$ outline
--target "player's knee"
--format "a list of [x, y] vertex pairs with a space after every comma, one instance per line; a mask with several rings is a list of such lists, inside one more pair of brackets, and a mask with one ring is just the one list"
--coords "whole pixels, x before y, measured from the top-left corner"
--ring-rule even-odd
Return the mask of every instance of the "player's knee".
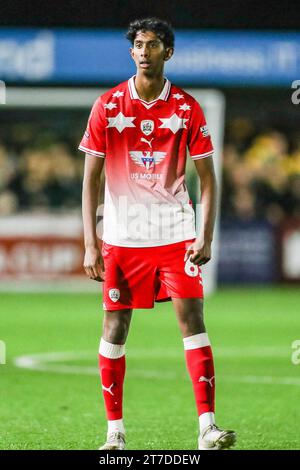
[[203, 316], [203, 309], [194, 309], [187, 312], [179, 317], [179, 324], [183, 337], [191, 336], [197, 334], [205, 332], [205, 328]]
[[203, 320], [198, 318], [197, 320], [186, 322], [180, 322], [179, 326], [182, 334], [182, 337], [187, 337], [206, 332], [205, 326], [203, 322]]
[[124, 324], [120, 324], [115, 322], [114, 323], [109, 325], [105, 325], [103, 329], [103, 338], [107, 341], [114, 344], [125, 344], [128, 332], [128, 328]]
[[114, 344], [125, 344], [126, 339], [128, 334], [130, 322], [130, 315], [126, 314], [123, 310], [122, 314], [118, 315], [115, 311], [112, 315], [110, 311], [106, 313], [103, 325], [103, 337], [105, 340]]

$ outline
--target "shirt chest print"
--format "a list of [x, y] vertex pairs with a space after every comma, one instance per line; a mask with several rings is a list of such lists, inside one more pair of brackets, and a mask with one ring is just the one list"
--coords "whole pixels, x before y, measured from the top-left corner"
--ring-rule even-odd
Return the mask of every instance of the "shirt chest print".
[[186, 124], [187, 120], [189, 119], [179, 117], [175, 112], [173, 115], [168, 118], [159, 118], [159, 119], [162, 123], [159, 127], [159, 128], [163, 128], [170, 129], [173, 133], [174, 134], [180, 129], [187, 129]]
[[130, 156], [135, 163], [140, 166], [144, 167], [148, 170], [163, 161], [167, 154], [166, 152], [156, 151], [129, 151]]
[[[161, 118], [156, 115], [156, 120], [160, 121], [158, 128], [161, 129], [169, 129], [174, 135], [181, 129], [187, 129], [186, 123], [189, 119], [181, 117], [175, 112], [170, 116], [166, 118]], [[109, 128], [116, 128], [119, 133], [121, 133], [127, 128], [132, 127], [136, 127], [136, 124], [132, 122], [138, 118], [135, 116], [126, 116], [120, 111], [116, 116], [112, 117], [107, 117], [108, 123], [106, 127]], [[141, 120], [140, 124], [142, 132], [147, 136], [152, 133], [153, 133], [155, 125], [153, 120]], [[110, 102], [105, 104], [105, 108], [110, 111], [117, 107], [117, 103]], [[122, 97], [123, 99], [124, 92], [120, 92], [119, 90], [113, 94], [112, 97], [118, 100]], [[185, 102], [179, 106], [180, 111], [185, 111], [190, 110], [190, 106]], [[183, 95], [177, 93], [172, 96], [177, 99], [175, 101], [183, 99]]]
[[115, 127], [118, 131], [120, 134], [125, 128], [130, 127], [136, 127], [133, 121], [137, 117], [133, 117], [125, 116], [121, 111], [117, 116], [109, 118], [107, 118], [108, 120], [108, 125], [105, 127], [110, 128]]

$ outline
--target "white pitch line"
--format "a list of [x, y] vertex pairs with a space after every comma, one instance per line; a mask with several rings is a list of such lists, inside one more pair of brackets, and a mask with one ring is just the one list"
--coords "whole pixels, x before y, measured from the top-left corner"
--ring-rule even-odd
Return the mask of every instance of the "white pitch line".
[[[83, 375], [99, 375], [98, 367], [61, 364], [56, 364], [72, 360], [97, 358], [97, 352], [87, 351], [67, 352], [52, 352], [21, 356], [14, 358], [13, 363], [16, 367], [35, 371], [53, 373]], [[252, 384], [279, 385], [289, 385], [300, 386], [300, 377], [284, 377], [268, 376], [246, 375], [242, 376], [218, 374], [218, 379], [223, 382], [228, 382]], [[170, 380], [190, 380], [186, 372], [181, 374], [171, 371], [163, 371], [147, 369], [145, 370], [130, 368], [127, 372], [127, 377], [132, 378], [157, 379]], [[181, 350], [146, 349], [136, 350], [126, 354], [128, 358], [151, 358], [155, 357], [174, 358], [180, 358], [182, 354]], [[242, 353], [239, 357], [283, 357], [288, 357], [286, 352], [283, 356], [281, 348], [265, 348], [260, 349], [248, 348], [246, 354], [246, 348], [243, 348]], [[241, 348], [222, 348], [221, 357], [237, 357], [237, 352], [241, 352]], [[263, 349], [266, 355], [261, 354]], [[274, 353], [280, 353], [278, 356]], [[228, 354], [224, 354], [226, 350]]]

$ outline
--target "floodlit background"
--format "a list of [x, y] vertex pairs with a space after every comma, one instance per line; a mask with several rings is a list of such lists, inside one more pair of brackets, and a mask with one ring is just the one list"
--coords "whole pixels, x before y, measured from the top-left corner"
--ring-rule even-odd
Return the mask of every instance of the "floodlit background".
[[[85, 128], [91, 106], [97, 96], [135, 73], [124, 34], [129, 21], [137, 17], [156, 15], [172, 22], [176, 33], [175, 55], [166, 68], [166, 77], [198, 98], [206, 113], [216, 149], [215, 158], [221, 196], [213, 259], [204, 270], [206, 293], [205, 310], [206, 324], [215, 353], [217, 385], [217, 416], [219, 425], [235, 429], [238, 435], [237, 449], [300, 449], [296, 423], [299, 418], [300, 346], [300, 35], [292, 0], [284, 17], [272, 2], [231, 3], [226, 8], [218, 1], [199, 6], [199, 2], [158, 2], [154, 10], [153, 2], [67, 2], [42, 14], [42, 2], [4, 2], [0, 23], [0, 329], [1, 449], [96, 449], [102, 442], [107, 431], [97, 368], [97, 353], [102, 321], [101, 285], [87, 279], [82, 269], [83, 251], [80, 201], [84, 157], [77, 149]], [[124, 413], [127, 432], [128, 449], [196, 449], [197, 419], [191, 385], [185, 368], [182, 343], [171, 303], [157, 304], [154, 310], [135, 310], [127, 345], [127, 370]], [[187, 177], [191, 195], [195, 204], [199, 197], [193, 163], [187, 162]]]

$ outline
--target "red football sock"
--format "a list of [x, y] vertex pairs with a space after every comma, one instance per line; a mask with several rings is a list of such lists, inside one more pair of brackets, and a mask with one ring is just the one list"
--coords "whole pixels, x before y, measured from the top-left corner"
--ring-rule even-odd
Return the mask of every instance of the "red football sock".
[[102, 337], [101, 339], [99, 353], [99, 367], [106, 413], [107, 419], [110, 420], [115, 420], [122, 419], [123, 407], [122, 408], [123, 400], [123, 386], [125, 374], [125, 345], [117, 345], [106, 342]]
[[214, 367], [212, 351], [208, 337], [206, 333], [201, 333], [183, 339], [184, 343], [185, 355], [187, 367], [192, 381], [198, 414], [198, 416], [207, 412], [215, 412], [215, 388]]

